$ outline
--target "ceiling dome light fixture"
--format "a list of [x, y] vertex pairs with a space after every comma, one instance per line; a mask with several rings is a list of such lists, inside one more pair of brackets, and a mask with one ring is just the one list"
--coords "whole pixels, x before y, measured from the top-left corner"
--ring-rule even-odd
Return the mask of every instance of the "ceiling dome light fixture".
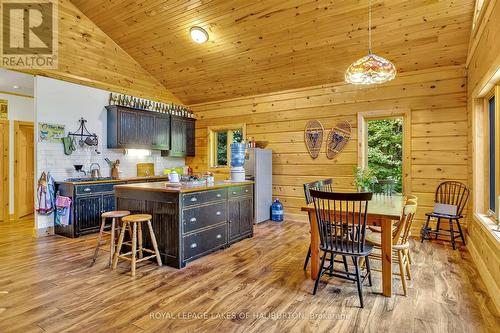
[[388, 60], [372, 53], [372, 32], [371, 34], [372, 19], [371, 0], [369, 0], [369, 50], [368, 55], [352, 63], [345, 73], [345, 81], [352, 84], [359, 85], [380, 84], [391, 80], [395, 78], [397, 71], [395, 65]]
[[199, 44], [202, 44], [208, 41], [209, 37], [209, 36], [206, 30], [198, 26], [195, 26], [190, 29], [190, 33], [192, 40]]

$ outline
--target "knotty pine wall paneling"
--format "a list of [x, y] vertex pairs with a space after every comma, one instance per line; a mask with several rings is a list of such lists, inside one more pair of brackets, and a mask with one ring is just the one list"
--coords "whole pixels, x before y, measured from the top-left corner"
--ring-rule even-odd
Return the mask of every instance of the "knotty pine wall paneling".
[[[482, 17], [482, 21], [477, 23], [477, 30], [470, 42], [471, 48], [468, 57], [468, 102], [469, 162], [469, 181], [472, 185], [473, 174], [472, 161], [473, 148], [472, 141], [473, 136], [482, 134], [474, 131], [472, 126], [473, 112], [473, 101], [500, 68], [500, 24], [500, 1], [496, 0], [485, 2], [485, 13]], [[472, 214], [469, 214], [467, 233], [468, 249], [483, 281], [494, 303], [487, 305], [495, 308], [497, 314], [500, 314], [500, 234], [491, 230], [492, 226], [484, 223]], [[469, 203], [469, 210], [472, 211], [474, 198], [474, 188]]]
[[[299, 211], [304, 202], [302, 184], [319, 178], [334, 177], [337, 190], [353, 190], [352, 168], [357, 164], [357, 113], [366, 111], [407, 109], [411, 110], [412, 131], [411, 166], [413, 194], [419, 195], [418, 221], [422, 222], [425, 213], [433, 208], [433, 195], [439, 182], [450, 179], [467, 182], [468, 176], [466, 87], [466, 72], [462, 65], [399, 74], [395, 80], [376, 87], [362, 87], [338, 83], [222, 101], [191, 105], [198, 118], [196, 133], [197, 156], [186, 160], [188, 164], [193, 166], [196, 173], [208, 170], [207, 155], [207, 126], [215, 126], [233, 123], [247, 123], [247, 136], [253, 137], [258, 141], [268, 141], [268, 148], [273, 150], [273, 196], [282, 199], [287, 217], [305, 222], [307, 216]], [[308, 154], [303, 137], [303, 129], [310, 119], [320, 119], [327, 131], [339, 120], [348, 120], [353, 127], [351, 141], [337, 158], [328, 161], [325, 152], [325, 143], [319, 157], [314, 160]], [[221, 178], [228, 178], [227, 171], [213, 170]]]

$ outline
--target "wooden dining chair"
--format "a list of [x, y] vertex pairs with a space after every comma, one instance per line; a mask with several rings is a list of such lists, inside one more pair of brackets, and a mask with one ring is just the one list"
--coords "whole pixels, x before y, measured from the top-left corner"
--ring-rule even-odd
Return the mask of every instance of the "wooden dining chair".
[[[368, 212], [368, 203], [372, 197], [372, 192], [360, 193], [341, 193], [310, 190], [310, 194], [313, 200], [320, 238], [320, 242], [319, 247], [322, 252], [320, 270], [316, 279], [312, 295], [316, 294], [321, 276], [325, 274], [356, 282], [361, 308], [364, 308], [362, 289], [362, 285], [367, 277], [370, 285], [372, 285], [369, 260], [368, 256], [372, 251], [372, 246], [365, 243], [365, 237]], [[332, 257], [339, 255], [352, 258], [354, 264], [355, 272], [343, 271], [336, 270], [334, 267], [334, 261], [330, 260], [329, 266], [325, 266], [325, 260], [328, 254]], [[361, 276], [361, 268], [359, 264], [359, 258], [365, 258], [366, 267], [365, 275]]]
[[381, 179], [372, 185], [372, 189], [375, 194], [378, 194], [390, 196], [394, 193], [395, 185], [395, 180], [393, 179]]
[[[310, 190], [319, 190], [323, 191], [332, 192], [333, 190], [333, 179], [331, 178], [315, 181], [303, 184], [306, 204], [308, 205], [312, 203], [312, 198], [310, 194]], [[304, 263], [303, 270], [306, 270], [311, 254], [311, 245], [309, 245], [308, 251]]]
[[[440, 235], [450, 237], [453, 249], [456, 250], [454, 223], [455, 222], [457, 226], [459, 235], [464, 245], [466, 244], [464, 235], [459, 220], [463, 218], [463, 211], [466, 206], [470, 192], [469, 188], [463, 183], [455, 181], [447, 181], [440, 184], [437, 189], [435, 195], [435, 206], [433, 212], [429, 213], [426, 213], [427, 218], [426, 222], [421, 231], [421, 243], [424, 239], [431, 240], [431, 235], [435, 235], [436, 240]], [[437, 218], [436, 230], [432, 230], [429, 226], [430, 218]], [[441, 229], [441, 219], [449, 220], [449, 229]]]
[[[392, 244], [393, 252], [397, 254], [397, 259], [399, 266], [401, 281], [403, 288], [404, 295], [407, 296], [407, 286], [406, 279], [411, 280], [411, 270], [410, 247], [409, 238], [411, 233], [411, 229], [417, 209], [417, 202], [407, 201], [404, 208], [399, 222], [392, 232]], [[381, 237], [381, 233], [375, 232], [368, 230], [366, 236], [366, 241], [377, 249], [380, 249], [382, 245]], [[369, 257], [382, 261], [382, 256], [378, 254], [374, 253]]]

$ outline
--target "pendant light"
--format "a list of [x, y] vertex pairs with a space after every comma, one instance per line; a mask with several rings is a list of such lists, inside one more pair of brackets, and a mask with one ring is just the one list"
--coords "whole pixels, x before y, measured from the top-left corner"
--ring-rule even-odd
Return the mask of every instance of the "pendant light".
[[359, 85], [380, 84], [394, 79], [397, 71], [395, 65], [388, 60], [372, 53], [372, 34], [371, 30], [372, 24], [372, 17], [371, 0], [369, 0], [369, 50], [368, 55], [352, 63], [345, 73], [345, 81], [352, 84]]

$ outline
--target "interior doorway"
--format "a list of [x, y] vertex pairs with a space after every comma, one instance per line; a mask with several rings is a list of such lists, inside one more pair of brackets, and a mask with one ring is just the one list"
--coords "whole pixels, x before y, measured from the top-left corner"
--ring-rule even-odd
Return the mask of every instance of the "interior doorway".
[[411, 114], [409, 110], [399, 110], [397, 111], [376, 111], [362, 112], [358, 113], [358, 164], [362, 167], [369, 167], [380, 182], [374, 186], [384, 186], [380, 191], [387, 191], [387, 186], [394, 192], [399, 193], [408, 194], [412, 192], [411, 185]]
[[34, 124], [31, 122], [15, 121], [14, 124], [14, 141], [15, 145], [14, 162], [14, 189], [15, 217], [18, 219], [31, 216], [34, 212], [34, 175], [35, 171], [34, 152]]
[[9, 221], [9, 124], [7, 120], [0, 120], [0, 187], [0, 222]]
[[403, 121], [402, 117], [393, 117], [382, 119], [368, 119], [367, 124], [368, 134], [367, 138], [368, 154], [368, 166], [373, 172], [378, 181], [374, 186], [374, 193], [381, 193], [387, 192], [396, 193], [402, 193], [403, 140]]

